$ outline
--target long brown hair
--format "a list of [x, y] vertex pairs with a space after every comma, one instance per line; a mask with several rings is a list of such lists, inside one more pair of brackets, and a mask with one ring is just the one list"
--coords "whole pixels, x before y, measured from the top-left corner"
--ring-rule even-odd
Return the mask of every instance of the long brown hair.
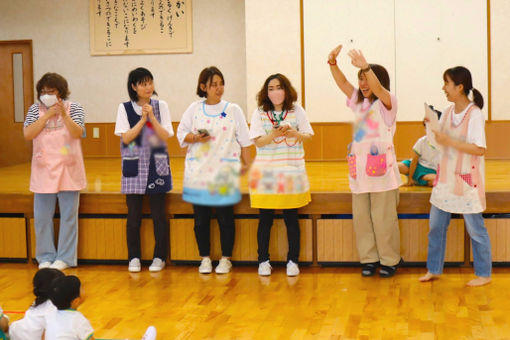
[[274, 110], [274, 106], [268, 96], [268, 85], [270, 81], [274, 79], [278, 79], [280, 83], [281, 88], [285, 91], [285, 98], [281, 108], [284, 110], [289, 110], [293, 108], [293, 104], [297, 99], [297, 93], [291, 84], [287, 77], [279, 73], [268, 76], [263, 86], [257, 95], [257, 102], [259, 108], [266, 112], [272, 110]]
[[[386, 90], [390, 91], [390, 80], [389, 75], [386, 69], [382, 66], [378, 64], [369, 64], [371, 69], [375, 74], [381, 84]], [[362, 95], [361, 89], [358, 89], [358, 92], [357, 103], [359, 103], [363, 102], [364, 98], [363, 93]], [[372, 94], [370, 100], [372, 102], [379, 98], [373, 93]], [[361, 77], [363, 73], [361, 69], [358, 72], [358, 79], [361, 79]]]

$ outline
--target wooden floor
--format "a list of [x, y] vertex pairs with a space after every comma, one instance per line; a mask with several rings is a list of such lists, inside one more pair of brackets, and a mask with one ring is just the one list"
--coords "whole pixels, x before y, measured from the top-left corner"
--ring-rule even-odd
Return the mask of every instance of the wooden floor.
[[[93, 324], [96, 339], [139, 339], [148, 325], [154, 325], [158, 330], [158, 339], [449, 339], [508, 339], [510, 335], [510, 268], [496, 268], [490, 285], [477, 288], [467, 288], [464, 283], [472, 277], [471, 269], [449, 268], [440, 280], [430, 283], [421, 283], [417, 280], [424, 268], [402, 268], [396, 277], [388, 279], [360, 277], [359, 268], [302, 268], [302, 274], [295, 278], [287, 278], [282, 267], [277, 267], [271, 277], [262, 278], [257, 275], [255, 266], [237, 267], [228, 275], [199, 275], [196, 267], [172, 266], [157, 274], [151, 274], [146, 270], [138, 274], [129, 274], [124, 266], [83, 266], [66, 272], [80, 277], [86, 300], [79, 309]], [[36, 270], [34, 265], [2, 264], [0, 268], [0, 303], [11, 319], [15, 320], [23, 316], [14, 312], [24, 311], [32, 302], [31, 279]]]
[[[85, 160], [85, 164], [88, 184], [83, 193], [120, 193], [121, 158], [91, 158]], [[312, 193], [329, 192], [350, 192], [348, 184], [348, 168], [346, 162], [307, 162], [306, 165]], [[30, 162], [18, 165], [0, 168], [0, 193], [24, 193], [28, 192], [30, 176]], [[510, 191], [510, 160], [491, 160], [486, 162], [486, 191], [496, 192], [505, 191]], [[184, 167], [184, 158], [172, 158], [171, 167], [174, 187], [172, 192], [182, 192], [182, 187]], [[431, 188], [417, 187], [402, 187], [401, 192], [429, 192]], [[248, 193], [247, 176], [243, 176], [241, 183], [241, 192]]]

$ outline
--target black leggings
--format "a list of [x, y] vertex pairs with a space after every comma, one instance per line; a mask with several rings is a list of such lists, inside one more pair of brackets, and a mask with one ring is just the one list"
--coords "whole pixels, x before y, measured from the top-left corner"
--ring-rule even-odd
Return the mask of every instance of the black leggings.
[[[213, 207], [197, 205], [193, 205], [195, 226], [194, 227], [195, 235], [201, 257], [210, 256], [210, 223]], [[235, 226], [233, 209], [233, 205], [231, 206], [215, 207], [217, 219], [220, 229], [220, 236], [222, 252], [222, 256], [227, 257], [231, 257], [234, 243], [235, 233]]]
[[[169, 226], [165, 208], [166, 193], [148, 194], [150, 200], [151, 214], [154, 226], [155, 247], [153, 258], [157, 257], [165, 261], [168, 256]], [[143, 199], [145, 195], [139, 194], [126, 194], [126, 203], [128, 208], [127, 227], [127, 238], [128, 256], [129, 260], [136, 258], [141, 259], [140, 232], [140, 228], [142, 219], [142, 213]]]
[[[289, 261], [293, 261], [294, 263], [298, 263], [300, 248], [300, 231], [298, 219], [298, 208], [294, 209], [282, 209], [282, 210], [287, 231], [288, 244], [289, 248], [287, 259]], [[270, 233], [273, 223], [274, 213], [274, 209], [260, 209], [259, 222], [257, 235], [258, 241], [258, 259], [259, 263], [269, 260], [269, 249]]]

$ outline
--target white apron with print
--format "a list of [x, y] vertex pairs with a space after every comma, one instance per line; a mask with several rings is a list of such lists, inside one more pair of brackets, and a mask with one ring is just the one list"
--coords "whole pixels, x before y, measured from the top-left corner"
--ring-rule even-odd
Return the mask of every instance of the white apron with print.
[[192, 132], [197, 134], [199, 129], [206, 129], [211, 137], [209, 141], [204, 143], [193, 143], [188, 146], [186, 157], [183, 190], [183, 200], [193, 204], [209, 206], [223, 206], [237, 204], [241, 199], [239, 184], [241, 147], [236, 138], [237, 124], [228, 102], [222, 101], [225, 105], [222, 113], [215, 115], [207, 114], [204, 102], [198, 105], [192, 119]]

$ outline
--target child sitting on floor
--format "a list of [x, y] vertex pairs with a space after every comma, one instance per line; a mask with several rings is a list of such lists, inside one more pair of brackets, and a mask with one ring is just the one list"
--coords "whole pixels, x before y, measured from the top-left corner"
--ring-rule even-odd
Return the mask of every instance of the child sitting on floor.
[[[428, 186], [432, 187], [436, 177], [439, 152], [428, 140], [427, 136], [423, 136], [417, 140], [417, 141], [413, 147], [414, 154], [412, 158], [398, 163], [399, 171], [402, 174], [406, 175], [408, 179], [406, 186], [411, 186], [415, 185], [422, 186]], [[435, 110], [431, 107], [437, 114], [439, 119], [442, 112]]]

